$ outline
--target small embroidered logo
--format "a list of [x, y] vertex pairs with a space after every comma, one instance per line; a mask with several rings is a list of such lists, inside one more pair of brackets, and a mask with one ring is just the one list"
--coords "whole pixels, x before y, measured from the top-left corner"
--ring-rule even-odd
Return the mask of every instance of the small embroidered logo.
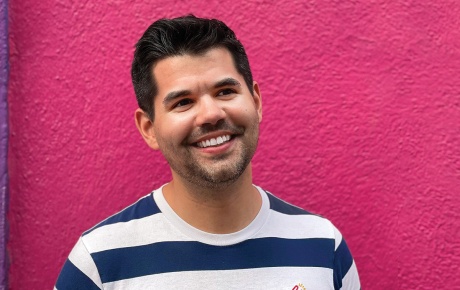
[[299, 284], [294, 286], [292, 289], [293, 290], [306, 290], [306, 289], [303, 284], [299, 283]]

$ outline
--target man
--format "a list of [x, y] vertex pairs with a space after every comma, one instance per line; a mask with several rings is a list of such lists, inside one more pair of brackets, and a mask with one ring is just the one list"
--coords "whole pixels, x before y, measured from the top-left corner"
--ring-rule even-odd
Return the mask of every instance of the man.
[[172, 173], [171, 181], [83, 234], [70, 254], [56, 283], [56, 289], [313, 289], [360, 289], [357, 270], [346, 244], [338, 230], [327, 220], [284, 202], [252, 183], [251, 160], [256, 149], [262, 113], [261, 93], [258, 84], [253, 81], [246, 53], [232, 31], [223, 22], [188, 16], [174, 19], [162, 19], [152, 24], [137, 43], [132, 68], [132, 77], [139, 108], [135, 113], [136, 125], [147, 144], [155, 150], [160, 150], [170, 165]]

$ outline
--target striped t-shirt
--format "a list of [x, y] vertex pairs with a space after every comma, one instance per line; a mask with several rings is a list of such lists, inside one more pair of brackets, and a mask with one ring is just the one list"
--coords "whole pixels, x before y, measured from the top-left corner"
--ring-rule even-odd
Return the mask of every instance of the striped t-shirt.
[[58, 278], [55, 289], [59, 290], [80, 289], [262, 289], [311, 290], [334, 289], [361, 289], [356, 267], [349, 250], [341, 234], [327, 219], [307, 212], [283, 201], [257, 187], [262, 197], [262, 205], [257, 217], [245, 228], [232, 234], [212, 234], [201, 231], [191, 226], [184, 221], [173, 211], [164, 198], [161, 188], [142, 198], [135, 203], [97, 225], [82, 235], [68, 257]]

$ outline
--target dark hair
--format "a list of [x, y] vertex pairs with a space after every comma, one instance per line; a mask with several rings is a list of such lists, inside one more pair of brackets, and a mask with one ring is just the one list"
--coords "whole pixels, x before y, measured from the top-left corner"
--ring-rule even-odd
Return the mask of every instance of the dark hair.
[[161, 19], [151, 24], [137, 43], [135, 47], [134, 59], [132, 65], [131, 73], [134, 89], [139, 106], [143, 111], [147, 113], [150, 119], [154, 119], [153, 99], [157, 92], [157, 86], [154, 79], [152, 67], [158, 61], [168, 57], [189, 54], [198, 55], [204, 53], [210, 49], [217, 47], [225, 47], [231, 54], [237, 71], [242, 75], [251, 94], [253, 94], [253, 83], [252, 75], [246, 53], [241, 43], [236, 37], [233, 31], [221, 21], [214, 19], [208, 19], [198, 18], [193, 15], [186, 16], [172, 19]]

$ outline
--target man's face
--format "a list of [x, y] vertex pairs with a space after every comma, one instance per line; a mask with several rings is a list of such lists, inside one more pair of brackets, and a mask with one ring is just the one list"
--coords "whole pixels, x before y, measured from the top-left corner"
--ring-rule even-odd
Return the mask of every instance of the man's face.
[[238, 179], [245, 170], [253, 156], [257, 145], [261, 115], [261, 101], [258, 85], [254, 83], [254, 96], [250, 93], [242, 76], [236, 71], [230, 52], [223, 48], [214, 48], [201, 55], [188, 55], [169, 57], [158, 62], [152, 70], [158, 87], [158, 93], [154, 100], [155, 117], [152, 127], [153, 142], [149, 142], [151, 147], [155, 149], [160, 149], [172, 169], [174, 175], [200, 186], [213, 187], [228, 184]]

